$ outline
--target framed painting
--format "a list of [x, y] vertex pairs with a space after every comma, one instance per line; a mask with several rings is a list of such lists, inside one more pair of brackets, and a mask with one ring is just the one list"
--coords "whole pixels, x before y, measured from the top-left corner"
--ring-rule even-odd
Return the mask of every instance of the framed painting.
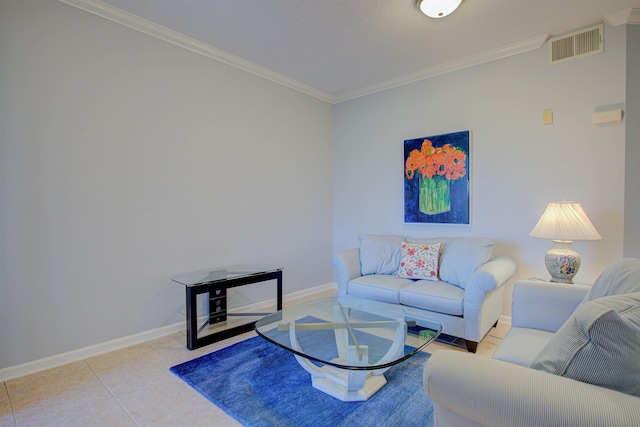
[[469, 139], [470, 131], [463, 131], [408, 140], [404, 140], [404, 209], [405, 223], [419, 223], [458, 224], [469, 225], [470, 213], [470, 160]]

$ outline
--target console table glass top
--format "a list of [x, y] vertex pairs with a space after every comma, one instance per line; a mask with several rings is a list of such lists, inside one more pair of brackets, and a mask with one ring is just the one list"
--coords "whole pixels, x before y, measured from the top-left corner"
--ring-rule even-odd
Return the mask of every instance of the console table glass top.
[[263, 264], [245, 264], [226, 267], [218, 267], [210, 269], [193, 272], [185, 273], [174, 276], [171, 280], [180, 284], [187, 286], [197, 286], [217, 281], [222, 281], [241, 277], [245, 277], [260, 274], [280, 271], [283, 269]]

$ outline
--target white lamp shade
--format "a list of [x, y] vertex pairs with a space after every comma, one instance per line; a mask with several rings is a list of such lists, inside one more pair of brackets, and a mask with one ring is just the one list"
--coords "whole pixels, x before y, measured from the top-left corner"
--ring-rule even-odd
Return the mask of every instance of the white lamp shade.
[[530, 234], [531, 237], [565, 241], [594, 240], [602, 240], [601, 236], [589, 219], [582, 206], [579, 202], [570, 201], [550, 202], [543, 214], [533, 229]]
[[462, 0], [417, 0], [417, 5], [422, 12], [426, 15], [433, 18], [439, 18], [444, 17], [452, 13], [460, 4]]

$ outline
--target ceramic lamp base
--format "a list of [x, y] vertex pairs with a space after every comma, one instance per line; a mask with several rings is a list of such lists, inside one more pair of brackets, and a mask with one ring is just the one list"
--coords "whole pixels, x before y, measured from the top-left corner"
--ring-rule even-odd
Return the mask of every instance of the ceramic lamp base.
[[550, 273], [552, 282], [569, 283], [573, 283], [573, 279], [579, 268], [581, 260], [580, 255], [572, 249], [572, 241], [566, 241], [554, 240], [554, 247], [545, 254], [545, 262], [548, 272]]

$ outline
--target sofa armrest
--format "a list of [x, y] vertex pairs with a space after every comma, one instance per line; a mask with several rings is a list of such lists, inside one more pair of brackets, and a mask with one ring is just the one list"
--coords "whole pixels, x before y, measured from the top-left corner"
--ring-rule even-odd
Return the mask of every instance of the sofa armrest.
[[516, 264], [512, 259], [506, 256], [496, 256], [476, 269], [470, 277], [465, 289], [465, 305], [470, 304], [476, 306], [480, 306], [484, 299], [484, 294], [503, 285], [516, 271]]
[[512, 327], [537, 329], [552, 332], [556, 332], [571, 315], [584, 298], [590, 287], [585, 285], [557, 283], [538, 280], [521, 280], [515, 283], [512, 298]]
[[338, 289], [338, 296], [346, 296], [348, 282], [352, 279], [361, 276], [360, 252], [358, 248], [353, 248], [335, 253], [331, 258], [331, 263], [335, 270], [337, 279]]
[[471, 354], [447, 350], [440, 350], [432, 355], [424, 367], [424, 389], [434, 403], [436, 426], [449, 426], [447, 419], [456, 419], [456, 426], [460, 425], [460, 419], [470, 420], [469, 425], [496, 426], [580, 426], [584, 427], [609, 425], [622, 426], [637, 426], [640, 418], [640, 398], [604, 388], [509, 363]]

